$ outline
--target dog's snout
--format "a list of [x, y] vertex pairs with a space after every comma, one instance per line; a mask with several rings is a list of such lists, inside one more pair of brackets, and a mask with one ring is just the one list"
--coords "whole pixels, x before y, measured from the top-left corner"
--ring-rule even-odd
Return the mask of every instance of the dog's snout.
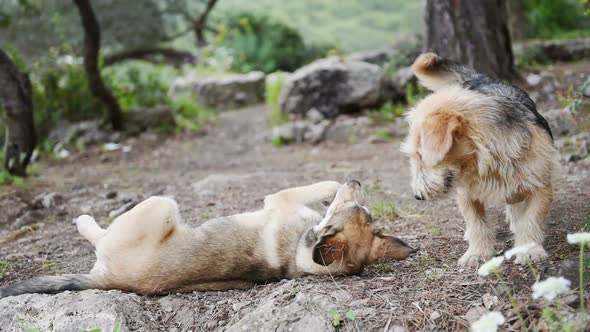
[[421, 194], [415, 194], [414, 198], [417, 200], [423, 200], [425, 199], [423, 195]]
[[357, 180], [351, 180], [346, 183], [350, 186], [356, 186], [361, 187], [361, 183]]

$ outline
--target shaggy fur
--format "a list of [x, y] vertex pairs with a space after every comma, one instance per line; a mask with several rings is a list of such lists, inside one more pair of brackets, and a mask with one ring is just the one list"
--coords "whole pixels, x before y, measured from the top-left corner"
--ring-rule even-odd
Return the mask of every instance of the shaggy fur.
[[[381, 234], [373, 228], [369, 211], [364, 205], [364, 197], [358, 181], [351, 181], [343, 185], [336, 182], [326, 181], [307, 186], [292, 188], [267, 196], [262, 210], [209, 220], [195, 229], [182, 223], [176, 201], [161, 197], [151, 197], [116, 219], [106, 230], [99, 227], [92, 217], [85, 215], [76, 219], [79, 232], [95, 246], [97, 260], [90, 274], [37, 277], [0, 289], [0, 298], [27, 293], [54, 293], [66, 290], [101, 289], [119, 289], [145, 294], [164, 294], [174, 292], [189, 292], [197, 290], [220, 290], [249, 287], [255, 284], [286, 278], [292, 278], [307, 274], [352, 274], [360, 272], [365, 265], [373, 263], [383, 256], [405, 260], [414, 250], [398, 239]], [[308, 207], [311, 203], [331, 201], [325, 217]]]
[[413, 65], [413, 69], [421, 84], [434, 91], [409, 111], [407, 118], [410, 126], [409, 134], [402, 146], [402, 151], [408, 155], [411, 166], [413, 190], [417, 199], [432, 199], [453, 191], [457, 193], [457, 202], [466, 222], [465, 238], [469, 244], [468, 250], [458, 262], [462, 265], [475, 265], [479, 261], [489, 259], [494, 252], [495, 234], [493, 226], [485, 217], [485, 205], [506, 205], [507, 220], [515, 237], [514, 245], [536, 244], [527, 254], [517, 256], [516, 263], [525, 263], [528, 257], [536, 260], [548, 256], [542, 247], [544, 221], [552, 201], [551, 179], [554, 150], [551, 131], [546, 121], [536, 110], [535, 104], [523, 90], [492, 79], [449, 60], [443, 59], [432, 53], [419, 55]]

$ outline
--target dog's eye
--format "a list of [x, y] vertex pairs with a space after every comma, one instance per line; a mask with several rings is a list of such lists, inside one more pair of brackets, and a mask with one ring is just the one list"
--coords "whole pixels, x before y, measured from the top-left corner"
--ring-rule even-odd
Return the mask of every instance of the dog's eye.
[[330, 202], [326, 201], [322, 201], [323, 206], [328, 207], [330, 204]]

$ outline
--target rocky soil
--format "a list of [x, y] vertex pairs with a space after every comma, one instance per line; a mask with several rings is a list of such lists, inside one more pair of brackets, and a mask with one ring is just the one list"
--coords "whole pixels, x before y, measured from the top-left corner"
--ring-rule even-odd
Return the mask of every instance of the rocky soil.
[[[195, 226], [211, 217], [231, 214], [259, 208], [265, 195], [287, 187], [330, 179], [340, 181], [357, 178], [364, 184], [375, 212], [385, 206], [395, 205], [400, 216], [387, 213], [376, 214], [382, 226], [420, 250], [418, 254], [403, 262], [384, 262], [365, 270], [361, 275], [346, 277], [308, 277], [261, 285], [249, 290], [179, 294], [157, 297], [149, 297], [115, 291], [66, 292], [58, 295], [25, 295], [0, 300], [0, 331], [20, 331], [26, 328], [38, 328], [42, 331], [76, 331], [95, 328], [111, 331], [116, 324], [121, 324], [121, 331], [333, 331], [464, 330], [487, 309], [503, 311], [510, 320], [505, 326], [518, 327], [505, 294], [494, 278], [482, 279], [472, 270], [459, 269], [455, 263], [467, 247], [462, 238], [464, 225], [452, 198], [425, 202], [416, 201], [410, 191], [408, 163], [399, 151], [400, 139], [382, 143], [365, 140], [343, 144], [328, 141], [314, 146], [308, 144], [274, 147], [267, 141], [267, 110], [261, 106], [235, 112], [221, 113], [216, 123], [208, 127], [205, 134], [186, 134], [170, 137], [147, 133], [124, 142], [127, 149], [113, 151], [92, 147], [63, 159], [47, 161], [34, 167], [35, 175], [23, 185], [0, 188], [0, 259], [10, 263], [4, 274], [0, 274], [0, 286], [37, 275], [85, 272], [93, 266], [94, 258], [90, 245], [80, 237], [70, 221], [82, 213], [92, 214], [105, 228], [116, 215], [148, 196], [158, 194], [174, 196], [179, 202], [186, 222]], [[542, 277], [562, 274], [573, 280], [576, 275], [577, 249], [567, 244], [565, 235], [587, 227], [590, 202], [590, 163], [586, 160], [568, 161], [565, 156], [559, 163], [554, 182], [555, 198], [549, 218], [546, 245], [551, 258], [537, 265]], [[531, 320], [538, 319], [543, 301], [532, 301], [530, 287], [534, 280], [528, 269], [508, 263], [504, 272]], [[500, 209], [491, 209], [488, 214], [490, 220], [497, 223], [498, 240], [496, 249], [499, 254], [511, 246], [510, 233]], [[568, 69], [558, 66], [549, 70], [561, 82], [569, 82], [573, 76], [565, 74]], [[582, 79], [580, 73], [590, 74], [590, 64], [576, 64], [575, 81]], [[577, 306], [575, 296], [565, 296], [559, 300], [573, 311]], [[553, 95], [567, 91], [568, 85], [554, 85]], [[556, 108], [556, 100], [546, 100], [539, 107]]]

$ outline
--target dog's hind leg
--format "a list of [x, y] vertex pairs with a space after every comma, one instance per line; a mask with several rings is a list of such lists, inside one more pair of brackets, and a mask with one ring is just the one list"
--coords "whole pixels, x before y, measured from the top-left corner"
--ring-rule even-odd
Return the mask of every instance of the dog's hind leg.
[[82, 215], [75, 219], [75, 223], [80, 234], [89, 241], [92, 245], [96, 247], [96, 245], [101, 238], [105, 235], [107, 231], [101, 228], [91, 216], [87, 215]]
[[495, 234], [494, 229], [486, 219], [485, 214], [485, 208], [483, 204], [476, 200], [472, 200], [466, 192], [459, 191], [458, 196], [458, 205], [462, 213], [466, 223], [465, 238], [468, 242], [469, 248], [459, 260], [459, 265], [464, 266], [472, 266], [477, 265], [480, 261], [484, 261], [490, 258], [494, 254]]
[[525, 264], [529, 258], [534, 261], [539, 260], [548, 256], [546, 252], [543, 248], [544, 232], [544, 225], [545, 219], [549, 211], [553, 197], [551, 184], [549, 183], [543, 188], [531, 194], [521, 202], [509, 205], [507, 205], [506, 212], [507, 219], [510, 223], [510, 228], [514, 235], [514, 247], [533, 244], [526, 254], [517, 254], [515, 262], [519, 264]]
[[286, 189], [265, 197], [264, 205], [264, 209], [275, 208], [288, 205], [305, 205], [310, 204], [324, 200], [331, 202], [342, 185], [334, 181], [324, 181], [305, 186], [303, 186]]

